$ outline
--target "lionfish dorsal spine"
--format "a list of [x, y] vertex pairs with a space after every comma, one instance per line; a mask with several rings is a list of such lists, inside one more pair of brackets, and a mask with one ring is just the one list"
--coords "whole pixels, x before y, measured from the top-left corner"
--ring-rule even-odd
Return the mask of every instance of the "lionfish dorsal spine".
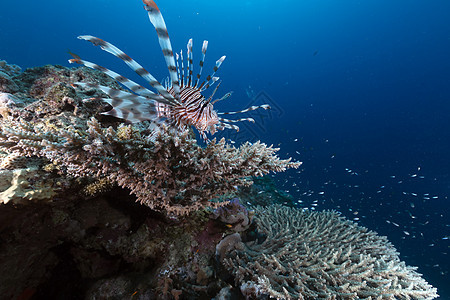
[[187, 56], [188, 62], [187, 71], [189, 79], [188, 80], [188, 84], [186, 85], [191, 86], [192, 84], [193, 65], [193, 53], [192, 49], [193, 45], [193, 38], [189, 39], [187, 46], [187, 52], [188, 58]]
[[181, 67], [180, 73], [181, 85], [183, 87], [185, 83], [184, 67], [184, 63], [183, 52], [181, 49], [180, 53]]
[[213, 105], [218, 102], [224, 100], [228, 99], [230, 96], [231, 98], [231, 96], [233, 92], [232, 91], [227, 93], [224, 96], [218, 99], [216, 99], [210, 103]]
[[165, 22], [163, 17], [159, 9], [154, 1], [150, 0], [143, 0], [144, 6], [148, 13], [149, 18], [156, 30], [160, 46], [162, 50], [169, 72], [170, 77], [172, 82], [172, 86], [174, 91], [175, 97], [178, 101], [180, 98], [180, 88], [176, 65], [169, 36]]
[[[219, 82], [208, 99], [207, 100], [206, 102], [208, 103], [212, 102], [211, 101], [218, 89], [221, 84], [221, 82]], [[214, 80], [216, 81], [220, 78], [216, 77], [218, 79]]]
[[218, 80], [218, 77], [214, 77], [215, 74], [222, 64], [226, 57], [227, 56], [223, 56], [217, 60], [215, 65], [213, 69], [213, 73], [207, 76], [206, 81], [206, 85], [203, 86], [200, 90], [201, 92], [207, 89], [212, 85]]
[[178, 53], [175, 53], [176, 57], [176, 65], [178, 78], [181, 78], [181, 73], [180, 73], [181, 71], [179, 66], [180, 64], [179, 65], [179, 60], [180, 58]]

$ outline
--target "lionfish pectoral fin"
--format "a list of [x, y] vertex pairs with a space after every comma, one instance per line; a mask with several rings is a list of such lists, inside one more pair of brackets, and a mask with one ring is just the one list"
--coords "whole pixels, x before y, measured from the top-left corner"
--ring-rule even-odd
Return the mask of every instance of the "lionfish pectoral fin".
[[144, 7], [146, 10], [151, 9], [153, 9], [159, 11], [159, 9], [155, 2], [151, 0], [143, 0], [144, 5], [145, 3]]
[[101, 100], [111, 105], [114, 109], [101, 114], [109, 115], [129, 121], [133, 123], [148, 120], [154, 120], [158, 118], [156, 103], [157, 101], [125, 91], [115, 89], [105, 86], [89, 83], [77, 82], [72, 85], [76, 87], [98, 89], [104, 93], [110, 98], [102, 97], [96, 97], [84, 99], [83, 101]]
[[206, 142], [206, 144], [209, 140], [205, 132], [206, 131], [199, 131], [199, 133], [204, 142]]
[[149, 97], [155, 100], [162, 98], [161, 96], [157, 95], [151, 91], [146, 88], [127, 78], [126, 78], [115, 72], [106, 68], [91, 62], [83, 60], [78, 56], [75, 58], [69, 60], [69, 63], [77, 63], [83, 65], [92, 69], [100, 71], [105, 74], [122, 84], [131, 91], [140, 95], [144, 96]]
[[76, 82], [72, 84], [76, 86], [76, 87], [80, 87], [84, 89], [88, 88], [100, 90], [111, 98], [114, 98], [119, 97], [125, 99], [131, 100], [136, 99], [148, 99], [145, 97], [141, 96], [125, 91], [120, 90], [97, 84], [93, 83]]
[[69, 50], [68, 48], [67, 53], [73, 57], [73, 60], [81, 60], [80, 56], [70, 51], [70, 48]]
[[102, 99], [106, 102], [113, 106], [113, 109], [106, 112], [100, 113], [104, 115], [108, 115], [123, 119], [128, 121], [132, 123], [147, 121], [155, 121], [158, 119], [158, 115], [156, 107], [154, 102], [149, 102], [146, 99], [144, 103], [139, 100], [130, 101], [126, 99], [116, 98], [112, 98], [110, 99]]
[[219, 123], [220, 126], [223, 126], [223, 128], [232, 129], [237, 131], [238, 133], [239, 131], [239, 127], [235, 125], [224, 123]]
[[80, 39], [86, 40], [96, 45], [101, 47], [101, 49], [117, 57], [123, 61], [134, 71], [141, 77], [144, 79], [164, 97], [167, 101], [172, 103], [172, 105], [179, 105], [179, 103], [156, 79], [153, 75], [152, 75], [138, 63], [133, 59], [121, 50], [112, 44], [96, 37], [88, 35], [85, 35], [77, 37]]
[[233, 91], [229, 91], [231, 92], [226, 93], [223, 97], [215, 100], [210, 103], [213, 104], [214, 104], [220, 101], [228, 99], [233, 93]]
[[255, 109], [264, 108], [262, 109], [266, 110], [271, 108], [270, 105], [266, 104], [262, 105], [256, 106], [252, 106], [246, 109], [239, 111], [233, 112], [229, 112], [217, 113], [220, 115], [226, 115], [233, 114], [244, 113], [250, 111], [257, 110]]
[[244, 121], [248, 121], [252, 123], [255, 123], [255, 120], [252, 118], [243, 118], [234, 120], [222, 118], [220, 118], [218, 119], [222, 122], [231, 123], [241, 122]]

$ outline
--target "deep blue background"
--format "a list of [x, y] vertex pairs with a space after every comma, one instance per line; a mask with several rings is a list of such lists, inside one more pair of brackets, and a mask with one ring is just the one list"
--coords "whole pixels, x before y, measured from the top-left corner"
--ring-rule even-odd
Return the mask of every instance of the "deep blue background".
[[[304, 162], [301, 172], [291, 171], [275, 176], [281, 188], [288, 191], [306, 207], [338, 209], [350, 218], [388, 237], [399, 250], [407, 264], [417, 265], [428, 281], [439, 288], [442, 299], [450, 299], [449, 261], [450, 231], [449, 193], [450, 189], [450, 57], [450, 1], [388, 1], [378, 0], [352, 1], [288, 0], [178, 1], [158, 1], [167, 23], [174, 50], [184, 49], [188, 38], [194, 37], [194, 60], [198, 61], [202, 39], [210, 41], [204, 73], [208, 73], [215, 60], [225, 54], [227, 58], [218, 74], [223, 80], [219, 94], [234, 90], [233, 98], [216, 106], [221, 111], [241, 109], [255, 101], [267, 101], [276, 108], [262, 119], [256, 114], [257, 124], [252, 127], [243, 125], [239, 136], [227, 131], [225, 135], [238, 141], [261, 139], [270, 144], [280, 145], [282, 157], [292, 156]], [[113, 43], [137, 60], [159, 79], [166, 78], [167, 72], [155, 33], [139, 0], [15, 1], [2, 0], [0, 14], [0, 58], [27, 68], [47, 64], [67, 65], [68, 49], [84, 58], [99, 63], [135, 80], [136, 76], [119, 60], [84, 41], [75, 39], [79, 34], [92, 34]]]

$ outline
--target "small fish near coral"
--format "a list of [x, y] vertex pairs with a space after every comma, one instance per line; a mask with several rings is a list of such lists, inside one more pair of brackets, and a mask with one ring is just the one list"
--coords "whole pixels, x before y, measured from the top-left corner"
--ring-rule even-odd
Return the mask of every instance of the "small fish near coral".
[[[202, 47], [202, 56], [199, 64], [200, 68], [197, 75], [193, 77], [193, 39], [189, 39], [187, 46], [186, 69], [184, 65], [183, 52], [175, 53], [175, 59], [165, 22], [160, 10], [153, 0], [143, 0], [144, 7], [148, 13], [149, 18], [156, 30], [159, 41], [169, 72], [170, 77], [164, 86], [152, 75], [137, 62], [117, 47], [99, 38], [86, 34], [77, 38], [89, 41], [103, 50], [110, 53], [124, 61], [127, 65], [150, 84], [157, 92], [156, 93], [106, 68], [82, 59], [77, 55], [71, 55], [75, 58], [69, 60], [70, 63], [77, 63], [100, 71], [126, 86], [130, 91], [124, 91], [92, 83], [77, 82], [73, 85], [85, 88], [96, 88], [101, 90], [110, 98], [99, 98], [110, 104], [114, 108], [103, 114], [121, 118], [133, 123], [144, 121], [160, 121], [164, 119], [166, 123], [182, 129], [191, 126], [195, 127], [204, 140], [207, 140], [207, 133], [213, 134], [226, 128], [239, 131], [239, 127], [230, 123], [245, 121], [255, 122], [253, 118], [227, 119], [220, 116], [249, 112], [260, 108], [270, 109], [269, 105], [252, 106], [240, 111], [218, 113], [213, 106], [216, 102], [229, 98], [232, 93], [228, 92], [223, 97], [212, 100], [221, 83], [219, 81], [211, 94], [207, 99], [202, 93], [215, 84], [220, 79], [215, 74], [227, 56], [223, 56], [217, 60], [212, 73], [206, 77], [206, 80], [200, 83], [205, 57], [209, 41], [204, 41]], [[90, 98], [85, 100], [94, 100], [97, 98]]]

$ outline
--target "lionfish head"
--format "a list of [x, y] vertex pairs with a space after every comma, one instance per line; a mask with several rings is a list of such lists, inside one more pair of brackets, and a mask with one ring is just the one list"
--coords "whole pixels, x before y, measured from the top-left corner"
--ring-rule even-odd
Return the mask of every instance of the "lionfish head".
[[209, 131], [213, 135], [216, 131], [216, 125], [220, 123], [219, 119], [218, 114], [213, 108], [213, 106], [211, 103], [207, 103], [205, 109], [201, 112], [199, 117], [200, 121], [197, 126], [194, 126], [200, 131]]

